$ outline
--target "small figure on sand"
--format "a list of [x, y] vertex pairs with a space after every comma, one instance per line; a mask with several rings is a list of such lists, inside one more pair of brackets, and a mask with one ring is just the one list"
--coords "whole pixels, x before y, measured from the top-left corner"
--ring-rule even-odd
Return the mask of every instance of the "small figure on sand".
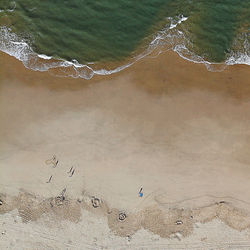
[[75, 171], [75, 168], [71, 173], [72, 174], [68, 177], [72, 177]]
[[138, 195], [139, 197], [143, 197], [143, 188], [141, 187], [139, 192]]
[[74, 170], [72, 165], [71, 169], [66, 173], [70, 174], [70, 173], [72, 174], [68, 177], [72, 177], [75, 171], [75, 168]]
[[50, 182], [52, 178], [52, 174], [49, 179], [46, 183], [50, 183]]
[[66, 188], [64, 188], [58, 197], [62, 197], [60, 198], [63, 199], [64, 201], [65, 197]]
[[57, 159], [55, 155], [53, 155], [52, 159], [49, 159], [44, 162], [48, 165], [51, 164], [52, 164], [54, 168], [58, 165], [59, 161]]
[[69, 173], [67, 174], [71, 173], [71, 172], [73, 168], [73, 165], [67, 173]]
[[54, 166], [53, 167], [55, 168], [59, 162], [58, 160], [54, 163], [53, 164]]

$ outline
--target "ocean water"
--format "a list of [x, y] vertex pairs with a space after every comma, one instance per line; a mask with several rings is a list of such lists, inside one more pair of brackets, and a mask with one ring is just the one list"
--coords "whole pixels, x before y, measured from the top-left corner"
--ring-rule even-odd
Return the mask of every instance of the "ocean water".
[[172, 49], [184, 58], [208, 65], [220, 65], [241, 63], [250, 65], [250, 0], [52, 0], [0, 0], [0, 50], [10, 54], [22, 61], [26, 67], [41, 71], [59, 68], [67, 75], [75, 77], [91, 78], [94, 74], [111, 74], [129, 66], [139, 59], [157, 49], [161, 50]]

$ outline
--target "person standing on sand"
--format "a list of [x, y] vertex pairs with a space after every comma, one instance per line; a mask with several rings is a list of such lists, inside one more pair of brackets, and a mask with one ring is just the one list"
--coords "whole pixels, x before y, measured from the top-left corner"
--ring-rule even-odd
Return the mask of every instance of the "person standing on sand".
[[73, 168], [73, 165], [67, 173], [69, 173], [67, 174], [71, 173], [71, 172]]
[[138, 195], [139, 197], [143, 197], [143, 188], [141, 187], [139, 192]]

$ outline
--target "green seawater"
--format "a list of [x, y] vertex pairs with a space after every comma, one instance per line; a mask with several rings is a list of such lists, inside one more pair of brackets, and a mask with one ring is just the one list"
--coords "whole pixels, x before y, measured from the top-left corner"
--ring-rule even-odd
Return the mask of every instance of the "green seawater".
[[[147, 48], [158, 32], [171, 25], [171, 20], [176, 20], [183, 16], [189, 18], [184, 22], [179, 24], [176, 28], [189, 39], [188, 49], [210, 62], [223, 62], [232, 51], [249, 42], [250, 26], [250, 0], [123, 0], [18, 0], [14, 1], [6, 0], [0, 0], [0, 25], [8, 27], [16, 34], [27, 42], [36, 53], [72, 61], [74, 59], [83, 64], [91, 62], [113, 62], [120, 61], [133, 56]], [[241, 44], [235, 44], [235, 39], [245, 33]]]

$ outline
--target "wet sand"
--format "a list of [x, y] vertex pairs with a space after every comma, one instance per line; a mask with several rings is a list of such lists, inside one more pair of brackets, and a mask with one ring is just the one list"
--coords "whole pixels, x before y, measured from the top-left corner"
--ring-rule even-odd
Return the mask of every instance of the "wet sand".
[[[245, 246], [249, 248], [250, 206], [249, 190], [250, 168], [250, 136], [249, 124], [250, 96], [250, 72], [248, 66], [240, 65], [228, 67], [222, 72], [209, 72], [204, 65], [185, 61], [173, 52], [166, 52], [155, 58], [149, 57], [145, 58], [131, 67], [115, 75], [103, 77], [98, 76], [91, 80], [75, 79], [54, 76], [55, 72], [36, 72], [25, 69], [21, 63], [5, 54], [0, 55], [0, 163], [1, 173], [0, 178], [1, 198], [4, 204], [0, 206], [1, 219], [7, 228], [11, 228], [13, 217], [19, 216], [18, 226], [13, 225], [9, 233], [20, 240], [14, 228], [21, 227], [28, 229], [36, 222], [40, 232], [48, 232], [48, 226], [44, 225], [45, 217], [51, 217], [55, 223], [69, 223], [73, 233], [78, 231], [87, 210], [92, 215], [87, 217], [89, 227], [94, 228], [103, 219], [107, 229], [91, 230], [93, 238], [104, 230], [111, 238], [96, 245], [97, 250], [103, 245], [111, 249], [114, 241], [123, 242], [123, 238], [115, 239], [111, 237], [132, 235], [131, 243], [136, 242], [146, 249], [152, 249], [152, 241], [145, 241], [136, 235], [148, 231], [160, 237], [157, 244], [173, 244], [170, 248], [175, 248], [190, 241], [187, 249], [194, 249], [194, 240], [189, 241], [198, 232], [197, 223], [214, 223], [218, 226], [205, 229], [205, 236], [195, 238], [196, 243], [207, 250], [215, 240], [214, 227], [221, 234], [220, 225], [230, 236], [227, 240], [231, 245], [242, 236]], [[56, 168], [45, 162], [55, 154], [59, 162]], [[67, 197], [58, 205], [56, 198], [65, 187]], [[60, 242], [56, 243], [47, 239], [45, 244], [53, 249], [61, 248]], [[63, 245], [64, 249], [78, 249], [83, 242], [70, 246]], [[93, 208], [93, 196], [98, 198], [100, 203], [98, 208]], [[91, 236], [84, 236], [90, 247], [94, 247]], [[44, 249], [42, 237], [37, 235], [40, 245], [36, 249]], [[28, 248], [33, 241], [22, 240], [23, 246]], [[138, 197], [138, 190], [143, 187], [144, 194], [143, 198]], [[76, 170], [72, 177], [67, 173], [72, 166]], [[127, 215], [123, 222], [118, 219], [121, 212]], [[17, 249], [18, 241], [14, 241], [12, 249]], [[222, 247], [228, 248], [223, 239], [220, 243]], [[125, 247], [115, 243], [113, 249]], [[52, 176], [50, 183], [45, 182]], [[6, 239], [3, 244], [11, 243]], [[129, 246], [136, 250], [136, 245]]]

